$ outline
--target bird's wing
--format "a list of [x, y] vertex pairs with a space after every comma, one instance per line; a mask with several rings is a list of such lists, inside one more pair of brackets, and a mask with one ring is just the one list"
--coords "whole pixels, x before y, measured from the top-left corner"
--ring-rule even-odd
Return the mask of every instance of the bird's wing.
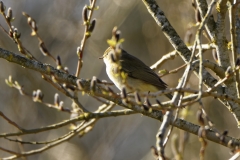
[[149, 67], [142, 62], [142, 61], [135, 57], [131, 55], [130, 54], [126, 56], [126, 54], [124, 50], [122, 50], [121, 61], [120, 61], [122, 69], [121, 67], [121, 69], [128, 74], [128, 76], [133, 78], [141, 80], [147, 83], [155, 86], [160, 89], [166, 89], [167, 87], [166, 83], [164, 83], [154, 71]]

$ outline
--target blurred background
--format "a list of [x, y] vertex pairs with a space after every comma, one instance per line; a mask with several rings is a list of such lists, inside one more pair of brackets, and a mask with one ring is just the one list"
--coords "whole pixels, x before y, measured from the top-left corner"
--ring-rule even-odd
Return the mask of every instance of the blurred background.
[[[97, 5], [99, 9], [94, 11], [93, 18], [97, 19], [96, 27], [91, 37], [87, 41], [83, 58], [83, 66], [80, 77], [88, 80], [94, 76], [109, 81], [105, 71], [105, 66], [102, 60], [98, 59], [103, 53], [108, 46], [106, 41], [111, 38], [111, 33], [114, 26], [118, 26], [122, 33], [122, 38], [124, 38], [123, 48], [146, 63], [149, 66], [153, 64], [164, 55], [172, 51], [173, 48], [148, 12], [142, 1], [136, 0], [127, 1], [117, 0], [97, 0]], [[138, 114], [126, 116], [107, 118], [102, 119], [98, 121], [91, 132], [81, 138], [76, 137], [40, 154], [33, 155], [26, 158], [30, 160], [33, 159], [96, 160], [123, 160], [154, 160], [150, 147], [156, 144], [156, 140], [155, 136], [160, 125], [159, 121]], [[67, 66], [72, 74], [76, 73], [77, 60], [76, 49], [80, 45], [84, 30], [82, 15], [82, 9], [84, 5], [89, 4], [87, 0], [12, 0], [3, 0], [6, 7], [12, 7], [15, 20], [12, 24], [16, 27], [21, 34], [21, 39], [25, 47], [40, 61], [56, 66], [54, 62], [49, 58], [42, 55], [39, 49], [37, 37], [30, 37], [31, 30], [27, 23], [26, 19], [22, 14], [23, 11], [27, 13], [37, 21], [39, 34], [44, 41], [48, 49], [55, 57], [59, 55], [61, 58], [63, 66]], [[10, 75], [22, 85], [24, 86], [25, 91], [31, 94], [33, 90], [41, 89], [44, 94], [44, 102], [53, 103], [55, 93], [59, 93], [56, 89], [42, 79], [40, 74], [4, 60], [0, 58], [0, 66], [1, 70], [0, 79], [0, 110], [19, 125], [26, 129], [31, 129], [40, 127], [63, 121], [69, 118], [69, 114], [57, 111], [38, 103], [34, 103], [31, 99], [20, 95], [17, 90], [10, 88], [5, 84], [5, 80]], [[157, 0], [158, 4], [168, 18], [171, 24], [176, 30], [180, 37], [184, 39], [185, 34], [191, 24], [195, 24], [194, 10], [191, 4], [191, 0], [173, 0], [169, 1], [165, 0]], [[220, 132], [228, 130], [230, 136], [237, 137], [240, 133], [235, 120], [226, 108], [219, 102], [211, 98], [206, 98], [203, 102], [210, 118]], [[26, 141], [44, 141], [54, 139], [63, 135], [69, 131], [68, 127], [62, 127], [62, 128], [37, 134], [22, 136], [21, 138]], [[208, 142], [205, 155], [205, 159], [226, 159], [230, 157], [230, 149], [212, 142]], [[184, 159], [199, 159], [199, 151], [201, 146], [197, 136], [190, 134], [188, 142], [185, 147]], [[1, 29], [0, 32], [0, 47], [19, 54], [17, 47], [13, 42]], [[86, 95], [80, 97], [81, 103], [87, 108], [92, 111], [96, 110], [101, 104], [94, 99]], [[183, 72], [182, 70], [177, 73], [165, 76], [163, 79], [170, 87], [175, 87]], [[163, 64], [162, 69], [170, 70], [182, 65], [183, 61], [178, 57]], [[8, 141], [4, 139], [0, 139], [0, 146], [20, 153], [19, 147], [16, 143]], [[0, 133], [13, 132], [17, 130], [6, 122], [3, 118], [0, 118]], [[186, 119], [191, 122], [197, 124], [196, 113], [198, 106], [192, 105]], [[192, 74], [187, 87], [196, 88], [198, 85], [198, 80], [194, 74]], [[71, 100], [60, 93], [60, 98], [64, 103], [64, 107], [71, 107]], [[166, 156], [173, 160], [170, 141], [166, 148]], [[42, 147], [42, 145], [37, 146], [27, 144], [22, 146], [25, 151]], [[204, 58], [212, 60], [211, 51], [204, 53]], [[2, 16], [0, 16], [0, 24], [7, 30], [7, 26]], [[10, 154], [0, 150], [0, 157], [10, 156]], [[179, 130], [175, 128], [173, 134], [179, 134]], [[196, 28], [194, 27], [190, 30], [195, 34]]]

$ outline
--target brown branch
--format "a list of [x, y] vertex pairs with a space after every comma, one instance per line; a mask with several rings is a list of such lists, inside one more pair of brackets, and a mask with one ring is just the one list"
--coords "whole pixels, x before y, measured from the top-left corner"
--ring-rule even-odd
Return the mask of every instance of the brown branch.
[[[187, 64], [192, 54], [171, 25], [161, 9], [159, 7], [155, 0], [143, 0], [143, 1], [147, 8], [149, 12], [152, 16], [172, 45], [177, 51], [181, 57]], [[236, 120], [239, 127], [240, 127], [240, 109], [239, 105], [235, 104], [234, 103], [230, 101], [220, 100], [231, 112]], [[217, 81], [206, 69], [203, 69], [202, 74], [204, 84], [208, 87], [212, 87]], [[227, 82], [229, 83], [227, 85], [229, 89], [225, 93], [229, 95], [236, 96], [236, 91], [235, 82], [231, 81]], [[218, 36], [219, 40], [218, 45], [226, 45], [225, 43], [221, 43], [219, 42], [224, 42], [223, 41], [220, 37], [224, 38], [224, 36], [221, 36], [221, 32], [223, 28], [220, 27], [218, 30]], [[229, 64], [229, 62], [227, 58], [226, 48], [223, 48], [223, 54], [224, 54], [222, 58], [226, 57], [226, 58], [225, 62]], [[223, 17], [221, 16], [220, 16], [218, 25], [221, 25], [223, 21]], [[224, 91], [219, 86], [216, 90], [217, 92], [221, 93]], [[200, 67], [198, 67], [194, 69], [196, 75], [198, 76], [199, 68]], [[220, 51], [220, 48], [216, 48], [216, 50], [219, 49], [218, 52]], [[224, 66], [226, 67], [225, 64], [224, 62]], [[211, 17], [210, 20], [211, 22]], [[225, 25], [224, 23], [223, 26]]]
[[[20, 65], [25, 67], [26, 68], [34, 70], [38, 72], [43, 73], [47, 75], [54, 75], [55, 78], [60, 82], [64, 82], [73, 85], [77, 86], [76, 81], [78, 80], [75, 76], [71, 75], [68, 74], [62, 71], [58, 70], [51, 66], [46, 64], [43, 64], [34, 60], [30, 60], [24, 57], [20, 56], [8, 51], [1, 48], [0, 49], [0, 58], [3, 58], [9, 61]], [[128, 108], [129, 108], [137, 112], [161, 121], [163, 116], [162, 112], [155, 110], [151, 112], [149, 112], [141, 108], [137, 105], [133, 105], [127, 106], [123, 104], [121, 99], [118, 95], [118, 97], [114, 96], [110, 96], [107, 94], [103, 94], [102, 89], [101, 87], [97, 87], [96, 91], [95, 92], [95, 96], [99, 96], [115, 103], [118, 105]], [[179, 119], [177, 119], [172, 125], [176, 127], [197, 135], [198, 135], [198, 132], [199, 126], [196, 125], [192, 123]], [[228, 143], [229, 139], [234, 141], [234, 145], [239, 143], [238, 140], [231, 137], [227, 137], [224, 141], [220, 143], [219, 136], [218, 138], [212, 130], [207, 130], [206, 133], [206, 138], [211, 141], [222, 144], [223, 145], [228, 147]], [[90, 94], [90, 80], [79, 79], [83, 88], [86, 93]], [[73, 122], [75, 120], [68, 120], [70, 121], [58, 123], [58, 126], [50, 126], [46, 127], [48, 128], [31, 130], [30, 133], [35, 133], [36, 131], [49, 129], [63, 126], [67, 123], [69, 124]], [[22, 133], [11, 133], [13, 134], [8, 134], [8, 136], [18, 135], [22, 135]], [[86, 120], [86, 118], [83, 114], [76, 118], [82, 119], [81, 118]], [[214, 95], [214, 92], [210, 94]], [[2, 138], [5, 135], [1, 135]], [[217, 95], [221, 95], [216, 93], [215, 93]], [[79, 120], [74, 119], [77, 121]], [[204, 97], [204, 92], [203, 95]]]
[[[232, 57], [233, 62], [232, 65], [234, 69], [236, 66], [237, 54], [236, 47], [237, 49], [236, 36], [236, 27], [235, 29], [236, 24], [236, 20], [234, 14], [235, 14], [237, 5], [239, 2], [236, 4], [232, 4], [230, 3], [232, 2], [228, 1], [229, 13], [230, 29], [231, 40], [232, 44], [231, 43]], [[240, 81], [239, 72], [236, 72], [236, 74], [234, 78], [236, 79], [237, 96], [239, 99], [240, 97]]]
[[22, 154], [9, 150], [2, 147], [0, 147], [0, 150], [13, 154], [17, 156], [21, 155]]
[[[154, 70], [155, 71], [159, 69], [164, 63], [165, 62], [168, 60], [173, 59], [177, 56], [178, 56], [177, 50], [176, 52], [175, 50], [171, 52], [166, 54], [165, 55], [161, 57], [161, 59], [154, 63], [150, 68]], [[209, 50], [211, 49], [215, 49], [215, 48], [214, 44], [202, 44], [201, 47], [203, 51]], [[188, 46], [189, 50], [193, 50], [193, 47], [195, 46]], [[199, 49], [199, 46], [197, 46], [196, 49]]]
[[[6, 160], [9, 159], [14, 159], [18, 157], [28, 156], [31, 155], [40, 153], [53, 147], [70, 139], [79, 133], [81, 133], [78, 135], [82, 136], [90, 131], [89, 127], [94, 125], [94, 124], [98, 119], [98, 118], [96, 119], [92, 119], [89, 121], [85, 123], [79, 124], [76, 128], [58, 139], [52, 140], [52, 142], [46, 145], [45, 146], [38, 149], [32, 150], [31, 151], [18, 153], [12, 156], [4, 158], [2, 158]], [[113, 104], [109, 105], [104, 105], [100, 106], [96, 113], [104, 113], [112, 109], [115, 105]]]
[[20, 135], [33, 134], [46, 131], [53, 129], [56, 129], [67, 125], [72, 123], [84, 120], [88, 121], [89, 120], [95, 118], [113, 117], [119, 116], [126, 115], [136, 114], [136, 112], [131, 110], [120, 110], [116, 111], [100, 113], [88, 113], [80, 114], [78, 117], [63, 121], [63, 122], [58, 123], [44, 127], [42, 127], [34, 129], [27, 130], [23, 128], [21, 132], [5, 133], [0, 134], [0, 137], [4, 137], [15, 136]]
[[[95, 8], [96, 0], [90, 0], [90, 11], [88, 17], [84, 17], [87, 19], [83, 19], [84, 21], [85, 29], [83, 39], [82, 39], [80, 47], [77, 49], [78, 57], [78, 62], [77, 69], [75, 75], [77, 77], [79, 77], [81, 69], [83, 64], [83, 59], [82, 61], [84, 49], [85, 47], [86, 41], [89, 37], [89, 34], [92, 34], [87, 32], [89, 32], [88, 30], [90, 26], [91, 20], [93, 13], [93, 12]], [[86, 12], [84, 13], [83, 14], [87, 14], [87, 10], [88, 10], [86, 7]], [[83, 12], [84, 12], [84, 8], [83, 7]], [[84, 15], [86, 16], [88, 15]]]
[[9, 123], [17, 128], [21, 131], [24, 130], [14, 122], [11, 120], [0, 111], [0, 116], [1, 116]]

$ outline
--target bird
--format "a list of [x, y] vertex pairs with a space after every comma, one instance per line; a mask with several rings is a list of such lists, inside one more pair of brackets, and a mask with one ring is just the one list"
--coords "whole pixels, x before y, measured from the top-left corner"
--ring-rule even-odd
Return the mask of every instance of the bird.
[[[126, 90], [128, 94], [136, 90], [139, 92], [155, 92], [166, 89], [167, 88], [167, 84], [161, 80], [161, 79], [152, 69], [139, 59], [136, 57], [130, 54], [126, 51], [122, 49], [120, 54], [118, 58], [119, 62], [119, 63], [114, 62], [114, 56], [115, 52], [113, 47], [108, 47], [101, 58], [99, 59], [103, 59], [104, 62], [106, 66], [106, 72], [111, 81], [115, 84], [116, 87], [120, 90], [127, 84]], [[124, 77], [118, 74], [115, 74], [120, 64], [120, 72], [122, 72], [126, 74], [126, 80], [125, 78], [126, 83], [124, 83]], [[167, 97], [171, 100], [172, 99], [172, 95], [173, 94], [169, 93], [164, 95]]]

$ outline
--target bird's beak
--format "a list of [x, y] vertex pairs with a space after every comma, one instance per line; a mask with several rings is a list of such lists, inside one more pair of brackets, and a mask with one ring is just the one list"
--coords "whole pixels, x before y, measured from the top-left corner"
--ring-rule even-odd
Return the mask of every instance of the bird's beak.
[[99, 59], [103, 59], [105, 57], [103, 56], [101, 57], [99, 57]]

